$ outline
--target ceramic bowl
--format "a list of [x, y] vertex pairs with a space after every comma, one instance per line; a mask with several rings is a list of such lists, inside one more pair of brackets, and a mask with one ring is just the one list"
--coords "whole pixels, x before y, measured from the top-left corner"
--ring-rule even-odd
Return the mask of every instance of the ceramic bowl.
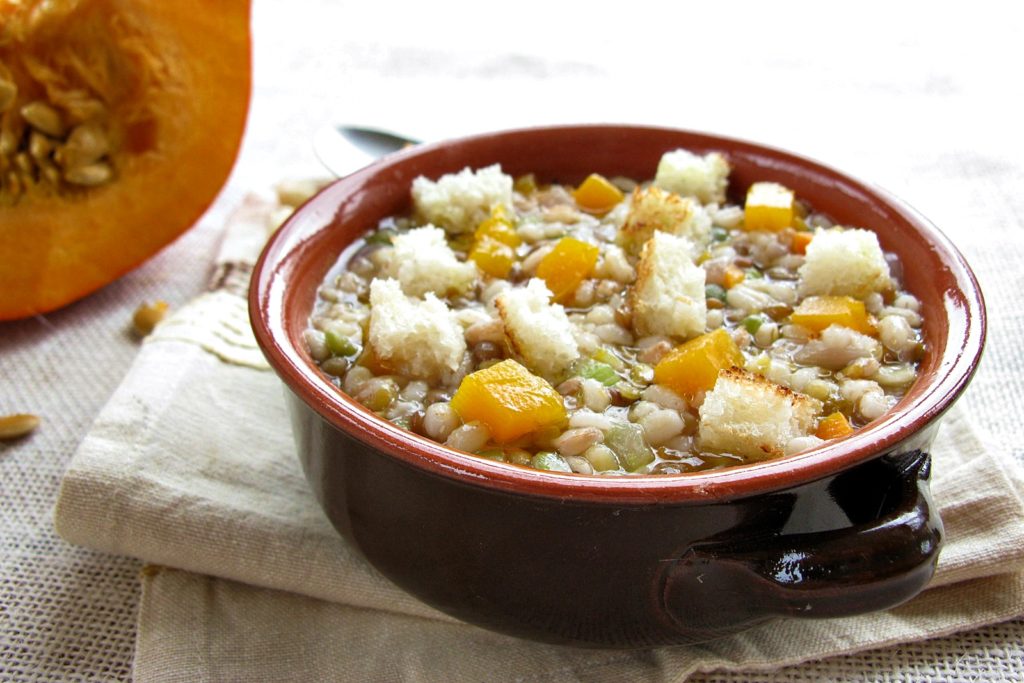
[[[979, 285], [961, 255], [931, 223], [892, 195], [816, 162], [758, 144], [680, 130], [622, 126], [567, 126], [498, 132], [410, 148], [334, 183], [298, 210], [267, 245], [253, 276], [249, 307], [256, 336], [268, 360], [287, 386], [297, 451], [312, 489], [335, 528], [385, 576], [426, 603], [465, 621], [505, 633], [543, 641], [607, 647], [646, 647], [711, 639], [777, 617], [837, 617], [888, 608], [916, 595], [931, 578], [941, 543], [941, 523], [929, 498], [930, 449], [939, 419], [965, 388], [977, 365], [985, 337], [985, 313]], [[385, 422], [343, 394], [312, 363], [302, 340], [318, 287], [345, 248], [384, 217], [409, 211], [411, 180], [499, 162], [510, 175], [534, 172], [540, 180], [576, 183], [591, 172], [650, 179], [663, 152], [678, 148], [726, 153], [733, 167], [729, 188], [737, 201], [754, 180], [778, 181], [842, 224], [871, 228], [902, 263], [904, 286], [922, 301], [927, 352], [916, 384], [889, 413], [848, 437], [795, 456], [728, 469], [685, 475], [609, 477], [561, 474], [501, 464], [455, 451]]]

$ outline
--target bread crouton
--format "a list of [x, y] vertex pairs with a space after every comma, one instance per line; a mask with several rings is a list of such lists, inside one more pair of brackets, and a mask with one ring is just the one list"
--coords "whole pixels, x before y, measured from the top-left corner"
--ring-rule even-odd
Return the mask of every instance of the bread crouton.
[[425, 221], [441, 227], [452, 234], [473, 231], [481, 221], [486, 219], [494, 206], [500, 204], [508, 208], [512, 207], [513, 178], [501, 172], [500, 165], [496, 164], [476, 171], [466, 168], [458, 173], [444, 175], [435, 182], [422, 176], [413, 180], [412, 191], [415, 212]]
[[463, 330], [446, 304], [428, 292], [424, 299], [406, 297], [396, 280], [375, 278], [370, 285], [370, 301], [369, 342], [376, 357], [386, 366], [409, 376], [433, 382], [441, 381], [445, 374], [456, 370], [462, 361], [466, 350]]
[[651, 239], [645, 242], [637, 269], [637, 279], [631, 290], [630, 299], [633, 312], [633, 326], [638, 336], [663, 335], [686, 339], [701, 334], [705, 331], [707, 312], [705, 292], [705, 271], [694, 263], [690, 255], [692, 247], [688, 240], [657, 230]]
[[693, 198], [680, 196], [657, 187], [653, 186], [646, 189], [636, 188], [633, 193], [629, 212], [621, 229], [623, 243], [628, 249], [638, 250], [657, 230], [687, 238], [694, 245], [694, 257], [707, 246], [710, 241], [712, 221], [706, 210]]
[[573, 328], [562, 306], [550, 303], [551, 293], [542, 280], [533, 277], [526, 286], [505, 290], [494, 301], [504, 325], [506, 340], [509, 346], [528, 368], [550, 380], [557, 380], [579, 356], [578, 346], [573, 333]]
[[659, 163], [654, 182], [656, 186], [683, 196], [695, 197], [703, 203], [715, 202], [722, 204], [725, 200], [730, 166], [727, 160], [722, 154], [715, 152], [700, 156], [684, 149], [664, 153]]
[[381, 270], [382, 276], [398, 280], [404, 293], [410, 296], [422, 296], [429, 291], [443, 297], [449, 294], [465, 292], [475, 284], [478, 275], [475, 263], [459, 261], [447, 243], [444, 230], [432, 225], [426, 225], [395, 236], [392, 241], [393, 250]]
[[787, 445], [792, 439], [805, 436], [812, 432], [822, 408], [820, 401], [776, 384], [763, 377], [738, 368], [733, 368], [720, 371], [716, 384], [706, 396], [699, 410], [699, 446], [706, 450], [729, 453], [755, 460], [761, 460], [785, 455]]
[[871, 293], [886, 289], [891, 286], [889, 268], [875, 233], [865, 229], [846, 229], [840, 227], [829, 229], [818, 229], [806, 249], [805, 263], [799, 269], [800, 282], [799, 289], [801, 296], [812, 295], [846, 295], [862, 299]]

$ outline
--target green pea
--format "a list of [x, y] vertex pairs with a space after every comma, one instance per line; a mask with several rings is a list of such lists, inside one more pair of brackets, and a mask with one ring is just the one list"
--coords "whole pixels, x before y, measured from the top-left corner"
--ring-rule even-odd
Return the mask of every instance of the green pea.
[[325, 335], [326, 345], [333, 354], [337, 356], [352, 356], [356, 354], [358, 349], [347, 336], [338, 333], [333, 330], [326, 330]]

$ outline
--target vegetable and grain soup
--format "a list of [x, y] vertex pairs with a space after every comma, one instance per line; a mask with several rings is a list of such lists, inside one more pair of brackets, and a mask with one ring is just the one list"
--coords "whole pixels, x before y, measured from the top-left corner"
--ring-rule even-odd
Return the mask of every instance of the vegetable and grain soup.
[[900, 289], [898, 261], [883, 252], [873, 231], [835, 224], [782, 185], [762, 181], [750, 186], [742, 206], [726, 201], [729, 164], [723, 155], [676, 150], [663, 155], [652, 182], [592, 175], [577, 186], [540, 185], [531, 174], [513, 179], [496, 166], [413, 182], [411, 216], [390, 217], [346, 252], [322, 289], [305, 337], [312, 357], [339, 388], [383, 418], [454, 448], [511, 464], [562, 472], [609, 474], [684, 473], [794, 454], [844, 435], [880, 417], [913, 384], [923, 349], [918, 299]]

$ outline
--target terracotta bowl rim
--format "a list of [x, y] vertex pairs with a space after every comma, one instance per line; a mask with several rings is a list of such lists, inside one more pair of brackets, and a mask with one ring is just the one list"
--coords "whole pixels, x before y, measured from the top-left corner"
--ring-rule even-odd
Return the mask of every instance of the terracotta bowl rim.
[[[983, 295], [976, 278], [963, 256], [940, 230], [916, 210], [887, 191], [804, 156], [746, 140], [678, 128], [621, 124], [577, 124], [499, 130], [421, 145], [393, 154], [337, 181], [301, 207], [268, 241], [254, 269], [249, 294], [249, 313], [257, 341], [273, 370], [306, 406], [337, 429], [408, 466], [470, 486], [515, 494], [612, 505], [717, 502], [789, 488], [840, 472], [891, 450], [938, 419], [958, 398], [975, 373], [984, 346], [987, 324]], [[947, 267], [956, 282], [958, 298], [944, 292], [947, 315], [959, 324], [949, 334], [940, 366], [945, 369], [920, 378], [909, 395], [883, 417], [851, 435], [798, 455], [713, 471], [678, 475], [610, 476], [555, 473], [498, 463], [451, 449], [389, 423], [338, 391], [290, 340], [281, 308], [288, 286], [282, 264], [292, 251], [305, 250], [297, 259], [309, 259], [308, 241], [291, 234], [301, 222], [299, 217], [338, 191], [367, 192], [369, 179], [424, 155], [445, 154], [445, 150], [474, 142], [543, 134], [583, 132], [643, 132], [689, 135], [725, 152], [738, 149], [766, 153], [814, 173], [837, 176], [903, 217]]]

